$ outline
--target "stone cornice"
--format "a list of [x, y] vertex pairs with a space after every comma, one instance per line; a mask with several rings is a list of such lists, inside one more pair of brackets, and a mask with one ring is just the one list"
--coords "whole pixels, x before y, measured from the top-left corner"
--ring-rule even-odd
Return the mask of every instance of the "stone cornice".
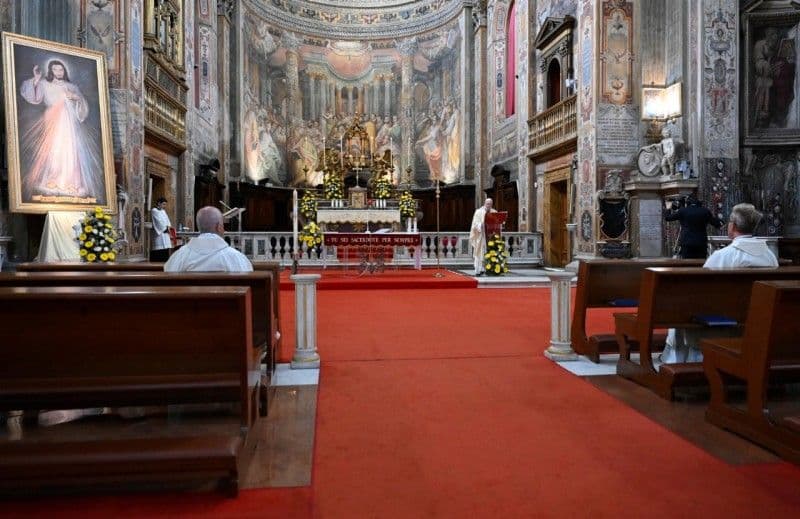
[[311, 0], [242, 0], [243, 5], [271, 25], [300, 34], [314, 36], [325, 39], [338, 38], [345, 40], [376, 40], [401, 38], [429, 32], [450, 23], [459, 16], [464, 7], [465, 2], [472, 4], [474, 0], [430, 0], [410, 2], [398, 0], [388, 0], [377, 6], [378, 2], [334, 0], [315, 2]]

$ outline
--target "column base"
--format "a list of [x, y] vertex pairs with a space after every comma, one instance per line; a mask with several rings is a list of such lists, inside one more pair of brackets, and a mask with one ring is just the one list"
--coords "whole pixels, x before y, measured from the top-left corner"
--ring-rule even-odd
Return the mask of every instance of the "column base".
[[572, 350], [570, 344], [551, 344], [544, 352], [544, 356], [550, 360], [559, 362], [564, 361], [575, 361], [579, 359], [578, 354]]
[[320, 369], [320, 356], [315, 352], [310, 352], [308, 353], [296, 353], [290, 364], [291, 369]]

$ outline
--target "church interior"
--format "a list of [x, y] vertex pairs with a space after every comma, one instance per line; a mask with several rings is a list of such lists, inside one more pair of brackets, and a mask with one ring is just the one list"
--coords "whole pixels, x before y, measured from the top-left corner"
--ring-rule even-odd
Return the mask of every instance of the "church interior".
[[[338, 518], [626, 516], [797, 517], [800, 509], [800, 234], [800, 2], [781, 0], [0, 0], [4, 132], [0, 180], [0, 517], [307, 517]], [[169, 268], [210, 234], [247, 269]], [[756, 241], [774, 263], [709, 268], [705, 258], [741, 247], [741, 239]], [[673, 363], [662, 356], [684, 330], [698, 356]], [[690, 227], [702, 234], [699, 256], [687, 253]], [[706, 215], [698, 228], [680, 216], [693, 207]]]

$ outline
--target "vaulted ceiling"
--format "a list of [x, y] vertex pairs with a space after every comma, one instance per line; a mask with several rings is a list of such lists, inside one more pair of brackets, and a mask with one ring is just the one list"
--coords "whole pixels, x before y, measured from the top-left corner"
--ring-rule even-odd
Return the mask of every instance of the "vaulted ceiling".
[[370, 40], [391, 39], [417, 35], [433, 30], [455, 19], [461, 11], [463, 6], [462, 0], [242, 0], [253, 8], [265, 21], [279, 28], [325, 39]]

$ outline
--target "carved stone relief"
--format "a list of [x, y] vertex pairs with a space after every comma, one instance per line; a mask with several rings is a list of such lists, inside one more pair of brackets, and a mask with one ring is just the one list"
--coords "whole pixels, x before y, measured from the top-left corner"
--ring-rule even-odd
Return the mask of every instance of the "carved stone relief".
[[[798, 175], [800, 171], [800, 150], [770, 150], [751, 152], [747, 149], [741, 177], [741, 186], [743, 199], [751, 202], [764, 214], [767, 234], [772, 236], [783, 235], [784, 225], [797, 225], [800, 221], [800, 211], [798, 211]], [[721, 160], [716, 167], [720, 172], [724, 172], [724, 164]]]

